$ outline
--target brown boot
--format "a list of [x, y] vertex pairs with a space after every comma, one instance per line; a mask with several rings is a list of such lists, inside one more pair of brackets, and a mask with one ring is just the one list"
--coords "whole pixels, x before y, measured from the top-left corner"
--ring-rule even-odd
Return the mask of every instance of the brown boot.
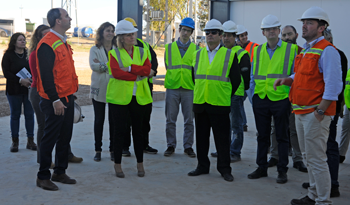
[[121, 165], [122, 164], [117, 164], [115, 163], [114, 167], [116, 174], [117, 177], [120, 178], [124, 178], [125, 176], [122, 170]]
[[26, 148], [32, 150], [37, 150], [37, 146], [34, 142], [34, 137], [28, 137], [27, 145]]
[[145, 173], [144, 166], [143, 168], [143, 163], [137, 163], [137, 167], [138, 173], [136, 174], [140, 177], [144, 177]]
[[37, 186], [44, 189], [45, 190], [55, 191], [59, 189], [58, 188], [50, 179], [45, 180], [41, 180], [37, 178], [36, 183]]
[[81, 163], [83, 160], [83, 158], [74, 156], [68, 160], [69, 162], [74, 163]]
[[13, 152], [18, 152], [19, 138], [18, 137], [16, 138], [17, 137], [12, 137], [12, 142], [13, 142], [10, 148], [10, 151]]

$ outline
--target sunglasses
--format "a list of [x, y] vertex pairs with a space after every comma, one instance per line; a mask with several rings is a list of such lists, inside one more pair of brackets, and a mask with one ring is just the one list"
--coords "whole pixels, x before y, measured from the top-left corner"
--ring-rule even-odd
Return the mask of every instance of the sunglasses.
[[209, 30], [205, 31], [206, 36], [207, 35], [210, 35], [211, 32], [212, 35], [216, 35], [219, 34], [219, 30]]

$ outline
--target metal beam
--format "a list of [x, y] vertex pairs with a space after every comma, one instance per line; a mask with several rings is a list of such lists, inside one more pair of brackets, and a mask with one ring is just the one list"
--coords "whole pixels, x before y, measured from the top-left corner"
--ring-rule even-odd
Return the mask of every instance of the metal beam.
[[118, 22], [123, 19], [127, 17], [133, 18], [136, 22], [138, 26], [138, 30], [137, 35], [138, 38], [142, 38], [142, 16], [143, 0], [117, 0], [118, 4], [118, 8], [117, 17]]

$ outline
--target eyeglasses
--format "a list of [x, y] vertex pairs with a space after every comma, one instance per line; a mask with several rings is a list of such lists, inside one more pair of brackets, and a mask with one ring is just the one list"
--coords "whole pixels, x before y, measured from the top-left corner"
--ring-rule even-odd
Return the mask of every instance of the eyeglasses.
[[217, 35], [219, 32], [219, 30], [206, 30], [205, 33], [206, 35], [210, 35], [210, 33], [213, 35]]

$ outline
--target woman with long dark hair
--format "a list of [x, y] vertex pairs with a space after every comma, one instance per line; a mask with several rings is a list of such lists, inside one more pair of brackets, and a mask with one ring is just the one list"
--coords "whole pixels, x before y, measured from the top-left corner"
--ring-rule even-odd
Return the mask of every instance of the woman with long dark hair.
[[8, 47], [5, 51], [4, 55], [2, 59], [2, 68], [4, 76], [6, 79], [6, 92], [7, 98], [9, 102], [11, 115], [10, 122], [12, 141], [13, 142], [10, 149], [11, 152], [18, 152], [19, 136], [20, 117], [22, 110], [22, 104], [24, 108], [25, 124], [27, 137], [28, 138], [26, 149], [36, 150], [38, 148], [34, 142], [34, 112], [31, 104], [28, 99], [28, 89], [31, 85], [31, 78], [21, 78], [16, 75], [19, 72], [24, 68], [30, 73], [27, 55], [26, 40], [24, 34], [20, 33], [14, 33], [11, 38]]
[[[96, 161], [101, 161], [102, 142], [103, 128], [105, 117], [106, 95], [107, 86], [109, 81], [109, 75], [107, 63], [108, 61], [108, 52], [113, 49], [115, 49], [116, 41], [114, 33], [115, 26], [108, 22], [105, 22], [98, 28], [95, 41], [96, 45], [91, 48], [90, 51], [89, 63], [92, 70], [91, 80], [91, 84], [90, 97], [92, 100], [94, 111], [94, 128], [95, 150], [96, 153], [94, 159]], [[110, 143], [109, 149], [111, 160], [114, 161], [113, 140], [113, 125], [110, 113], [109, 115]]]

